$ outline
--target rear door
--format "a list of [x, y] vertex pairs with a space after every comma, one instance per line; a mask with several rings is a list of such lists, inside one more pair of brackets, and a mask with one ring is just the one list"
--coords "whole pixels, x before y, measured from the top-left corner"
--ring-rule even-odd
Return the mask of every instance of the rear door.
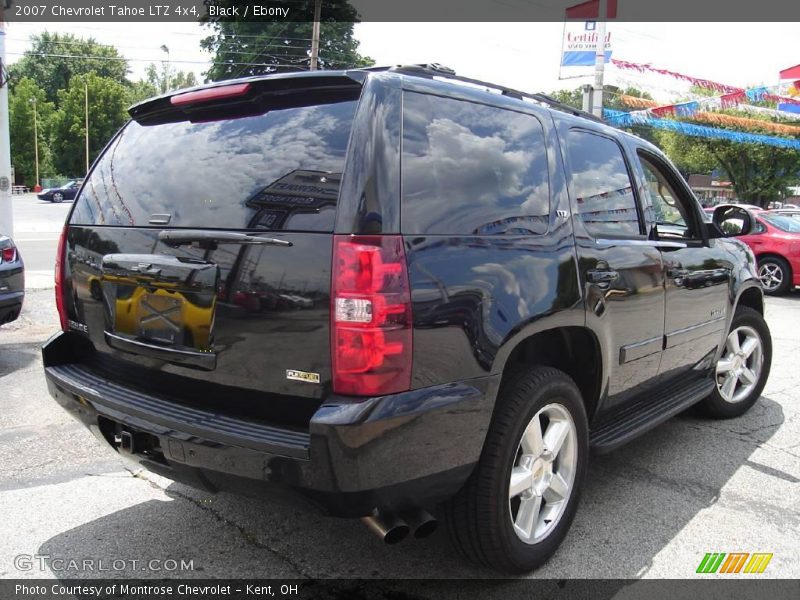
[[572, 200], [580, 279], [585, 295], [587, 323], [604, 346], [607, 368], [607, 409], [622, 404], [655, 383], [659, 368], [664, 331], [664, 279], [661, 254], [646, 238], [628, 158], [617, 140], [583, 126], [563, 132]]
[[294, 92], [286, 81], [254, 83], [236, 97], [181, 103], [159, 102], [134, 111], [135, 118], [118, 134], [93, 168], [77, 200], [69, 222], [67, 266], [71, 282], [70, 318], [74, 329], [88, 335], [97, 351], [95, 359], [125, 376], [137, 372], [138, 384], [158, 387], [163, 379], [171, 384], [163, 390], [173, 394], [206, 393], [203, 383], [214, 384], [231, 403], [241, 400], [242, 393], [267, 393], [294, 398], [322, 398], [330, 388], [329, 304], [332, 234], [350, 133], [361, 87], [344, 76]]

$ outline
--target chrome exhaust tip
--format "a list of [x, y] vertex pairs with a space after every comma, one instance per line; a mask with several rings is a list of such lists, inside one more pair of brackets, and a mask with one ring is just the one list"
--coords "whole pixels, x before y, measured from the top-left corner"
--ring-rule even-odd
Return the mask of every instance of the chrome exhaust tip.
[[434, 533], [438, 527], [438, 522], [436, 518], [424, 509], [417, 509], [403, 515], [410, 527], [415, 539], [422, 539], [427, 537]]
[[407, 537], [410, 531], [409, 525], [402, 519], [396, 515], [379, 513], [376, 510], [373, 515], [365, 517], [361, 519], [369, 529], [384, 541], [385, 543], [390, 545], [398, 543]]

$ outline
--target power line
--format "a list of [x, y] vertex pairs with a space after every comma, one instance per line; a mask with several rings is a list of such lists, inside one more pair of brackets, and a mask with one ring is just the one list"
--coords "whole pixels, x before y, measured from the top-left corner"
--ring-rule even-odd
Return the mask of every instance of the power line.
[[[104, 57], [77, 55], [58, 54], [46, 53], [30, 53], [8, 52], [7, 54], [26, 56], [34, 56], [60, 58], [88, 59], [99, 60], [121, 61], [126, 62], [130, 61], [135, 62], [155, 62], [151, 59], [112, 57]], [[170, 59], [170, 62], [176, 63], [199, 64], [243, 65], [248, 66], [275, 67], [296, 67], [300, 61], [294, 64], [268, 63], [251, 63], [231, 61], [206, 61], [188, 60]], [[263, 56], [280, 60], [286, 57], [280, 57], [268, 55]]]
[[[82, 46], [86, 45], [87, 41], [70, 41], [48, 40], [39, 40], [37, 43], [45, 46], [49, 44], [56, 44], [70, 46]], [[140, 50], [145, 49], [148, 47], [136, 46], [121, 46], [113, 44], [103, 44], [95, 41], [92, 45], [106, 48], [117, 49], [135, 49]], [[309, 46], [299, 46], [283, 44], [258, 44], [259, 47], [266, 47], [296, 49], [307, 50]], [[252, 54], [252, 52], [240, 52], [229, 50], [223, 51], [233, 54]], [[8, 38], [17, 41], [27, 41], [21, 38]], [[152, 45], [152, 49], [161, 49]]]

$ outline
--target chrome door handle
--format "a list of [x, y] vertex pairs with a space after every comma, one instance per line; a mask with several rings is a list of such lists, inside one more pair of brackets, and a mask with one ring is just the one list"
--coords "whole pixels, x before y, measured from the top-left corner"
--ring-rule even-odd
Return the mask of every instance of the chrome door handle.
[[609, 269], [595, 269], [587, 271], [587, 280], [591, 283], [609, 283], [619, 278], [619, 275], [617, 271]]

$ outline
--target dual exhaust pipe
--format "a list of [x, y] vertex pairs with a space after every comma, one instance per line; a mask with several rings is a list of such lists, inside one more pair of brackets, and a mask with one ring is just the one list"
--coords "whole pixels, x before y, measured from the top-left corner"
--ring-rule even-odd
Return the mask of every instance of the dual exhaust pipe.
[[387, 544], [396, 544], [403, 540], [411, 533], [417, 539], [425, 538], [432, 534], [438, 526], [436, 518], [422, 508], [397, 514], [374, 511], [373, 515], [361, 518], [367, 527]]

